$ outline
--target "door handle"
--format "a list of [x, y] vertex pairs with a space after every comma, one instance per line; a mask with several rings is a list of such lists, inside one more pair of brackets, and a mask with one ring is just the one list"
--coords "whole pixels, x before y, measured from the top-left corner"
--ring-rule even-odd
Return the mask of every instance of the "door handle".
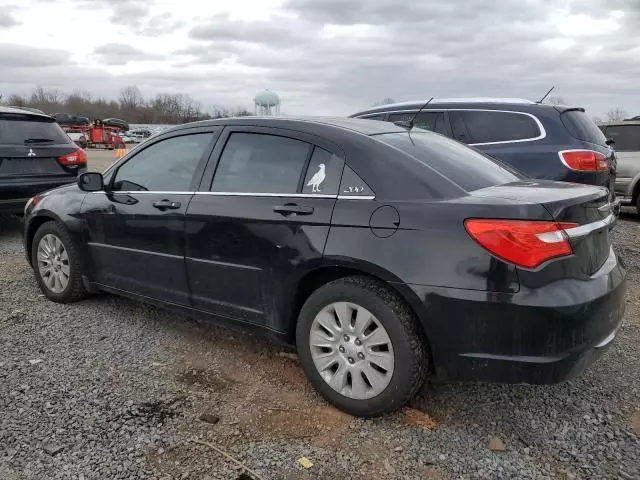
[[309, 215], [314, 212], [314, 208], [309, 206], [293, 204], [294, 203], [289, 203], [284, 205], [274, 207], [273, 210], [274, 212], [282, 214], [283, 216], [287, 216], [292, 214], [303, 215]]
[[179, 209], [181, 205], [181, 203], [168, 200], [169, 199], [165, 199], [163, 200], [154, 202], [153, 205], [156, 208], [160, 210], [173, 209]]

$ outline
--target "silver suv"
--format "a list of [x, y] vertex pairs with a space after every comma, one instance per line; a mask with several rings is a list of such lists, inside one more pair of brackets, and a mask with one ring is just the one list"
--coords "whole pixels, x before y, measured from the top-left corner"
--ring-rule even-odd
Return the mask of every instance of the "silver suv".
[[614, 141], [613, 146], [616, 152], [617, 160], [617, 175], [615, 183], [615, 194], [622, 199], [622, 204], [634, 206], [640, 215], [640, 119], [634, 119], [632, 120], [609, 122], [599, 126], [607, 138]]

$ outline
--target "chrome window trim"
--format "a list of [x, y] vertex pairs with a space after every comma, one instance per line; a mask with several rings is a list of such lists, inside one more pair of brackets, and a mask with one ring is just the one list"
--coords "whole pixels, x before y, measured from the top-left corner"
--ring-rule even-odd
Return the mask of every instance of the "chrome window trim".
[[270, 193], [248, 192], [219, 192], [197, 191], [119, 191], [107, 192], [102, 190], [87, 193], [91, 194], [104, 194], [108, 193], [113, 194], [134, 195], [146, 195], [150, 194], [169, 195], [197, 195], [220, 196], [235, 196], [258, 197], [298, 198], [314, 198], [333, 199], [356, 200], [374, 200], [376, 195], [352, 195], [330, 194], [316, 194], [294, 193]]
[[[531, 113], [509, 110], [484, 109], [472, 108], [462, 108], [454, 109], [448, 108], [442, 109], [439, 108], [435, 109], [431, 109], [423, 110], [424, 113], [432, 110], [438, 112], [465, 111], [491, 112], [508, 113], [518, 114], [527, 116], [533, 119], [539, 128], [540, 134], [536, 137], [534, 137], [523, 139], [492, 142], [470, 143], [466, 145], [472, 146], [495, 145], [529, 142], [545, 139], [547, 135], [546, 131], [543, 125], [537, 117]], [[419, 111], [418, 107], [413, 109], [397, 110], [390, 110], [375, 113], [378, 115], [381, 113], [385, 114], [404, 113], [415, 113]], [[374, 115], [374, 113], [366, 113], [355, 118], [365, 118], [366, 115]]]
[[267, 197], [285, 197], [308, 198], [336, 198], [338, 194], [316, 194], [294, 193], [276, 193], [266, 192], [262, 193], [258, 192], [218, 192], [204, 191], [202, 192], [195, 192], [196, 195], [230, 196], [244, 196]]

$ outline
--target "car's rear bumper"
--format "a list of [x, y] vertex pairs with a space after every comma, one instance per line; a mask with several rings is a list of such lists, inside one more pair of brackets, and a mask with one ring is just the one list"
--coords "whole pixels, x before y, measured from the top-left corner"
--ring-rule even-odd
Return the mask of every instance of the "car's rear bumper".
[[15, 214], [22, 213], [26, 204], [30, 197], [28, 198], [1, 199], [0, 200], [0, 214]]
[[486, 381], [508, 383], [556, 383], [578, 375], [597, 358], [612, 342], [623, 318], [625, 306], [626, 271], [613, 251], [604, 266], [587, 280], [563, 279], [536, 289], [521, 288], [520, 292], [509, 294], [453, 289], [436, 289], [424, 286], [410, 286], [423, 301], [422, 314], [432, 353], [433, 369], [437, 380]]
[[35, 195], [61, 186], [73, 183], [77, 180], [75, 176], [57, 176], [54, 178], [31, 178], [25, 179], [13, 178], [0, 180], [0, 213], [11, 214], [22, 213], [28, 200]]

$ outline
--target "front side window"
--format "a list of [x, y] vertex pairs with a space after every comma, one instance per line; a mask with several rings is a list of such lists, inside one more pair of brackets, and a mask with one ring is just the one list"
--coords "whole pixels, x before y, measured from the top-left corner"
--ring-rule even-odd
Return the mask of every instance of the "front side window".
[[606, 127], [606, 136], [614, 140], [613, 148], [617, 151], [640, 151], [640, 124], [636, 125], [612, 125]]
[[406, 122], [410, 121], [415, 115], [414, 124], [415, 127], [431, 131], [442, 134], [446, 134], [447, 130], [445, 124], [444, 112], [421, 112], [416, 116], [415, 112], [409, 112], [407, 113], [398, 113], [389, 115], [389, 121], [392, 122], [402, 121]]
[[516, 141], [538, 138], [541, 133], [537, 123], [531, 116], [515, 112], [483, 111], [451, 111], [450, 115], [454, 136], [458, 140], [471, 144]]
[[217, 192], [258, 193], [294, 193], [298, 191], [299, 182], [308, 157], [311, 152], [312, 145], [302, 141], [286, 137], [275, 135], [237, 132], [231, 134], [222, 153], [215, 175], [211, 190]]
[[190, 191], [194, 174], [199, 163], [210, 146], [212, 139], [212, 133], [201, 133], [169, 138], [156, 143], [146, 148], [126, 161], [115, 173], [112, 189], [116, 191]]

